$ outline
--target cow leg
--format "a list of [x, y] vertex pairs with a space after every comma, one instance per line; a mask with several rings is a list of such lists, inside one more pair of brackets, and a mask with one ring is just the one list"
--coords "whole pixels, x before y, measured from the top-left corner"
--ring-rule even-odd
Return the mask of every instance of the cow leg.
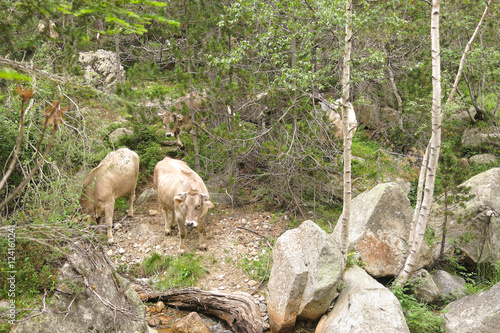
[[178, 223], [180, 241], [179, 250], [180, 255], [184, 254], [186, 249], [185, 244], [185, 240], [187, 233], [186, 227], [184, 222], [179, 222], [178, 220], [177, 225]]
[[135, 185], [133, 190], [129, 195], [129, 206], [128, 215], [129, 217], [133, 217], [134, 215], [134, 202], [136, 197], [135, 194]]
[[176, 143], [180, 149], [184, 149], [184, 146], [180, 139], [180, 137], [179, 133], [175, 133]]
[[162, 212], [164, 217], [165, 223], [165, 234], [167, 235], [171, 235], [171, 221], [168, 217], [168, 212], [169, 212], [166, 208], [162, 207]]
[[107, 229], [108, 239], [108, 243], [113, 243], [114, 241], [112, 231], [113, 212], [114, 208], [114, 202], [105, 206], [104, 211], [105, 225]]
[[203, 229], [199, 227], [198, 226], [199, 240], [199, 249], [203, 251], [206, 251], [207, 249], [206, 243], [204, 235], [204, 227]]

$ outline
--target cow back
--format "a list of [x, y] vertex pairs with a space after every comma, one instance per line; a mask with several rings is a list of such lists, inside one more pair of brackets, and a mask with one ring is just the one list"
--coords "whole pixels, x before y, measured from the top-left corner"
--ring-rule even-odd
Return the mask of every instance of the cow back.
[[154, 173], [155, 186], [160, 203], [166, 205], [170, 210], [174, 210], [174, 197], [180, 193], [196, 190], [208, 196], [208, 191], [201, 177], [194, 171], [183, 161], [182, 161], [166, 157], [156, 165]]
[[134, 152], [126, 148], [123, 148], [109, 153], [98, 166], [91, 171], [84, 182], [84, 192], [82, 196], [82, 207], [87, 208], [87, 210], [91, 209], [89, 201], [99, 210], [99, 207], [110, 200], [115, 200], [131, 193], [135, 188], [137, 181], [139, 169], [139, 156]]

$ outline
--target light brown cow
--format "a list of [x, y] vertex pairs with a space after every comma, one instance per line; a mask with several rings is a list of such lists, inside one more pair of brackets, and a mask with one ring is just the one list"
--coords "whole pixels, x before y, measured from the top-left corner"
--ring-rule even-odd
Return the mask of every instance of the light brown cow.
[[138, 177], [139, 167], [139, 156], [134, 152], [126, 148], [123, 148], [116, 151], [110, 152], [101, 162], [97, 167], [93, 169], [84, 181], [84, 186], [80, 201], [83, 212], [96, 219], [99, 226], [104, 213], [104, 224], [107, 228], [108, 240], [109, 243], [113, 243], [112, 224], [115, 200], [127, 195], [129, 196], [129, 205], [128, 216], [133, 217], [133, 205], [135, 198], [135, 191]]
[[192, 106], [191, 110], [197, 111], [201, 111], [207, 108], [207, 97], [205, 93], [202, 94], [194, 93], [192, 95], [192, 105], [191, 102], [191, 94], [188, 94], [178, 99], [174, 102], [170, 111], [166, 111], [158, 115], [163, 116], [163, 122], [166, 128], [166, 137], [175, 137], [177, 145], [182, 149], [184, 146], [179, 137], [180, 131], [188, 132], [192, 129], [191, 120], [191, 113], [183, 114], [181, 112], [185, 106], [189, 111], [191, 104]]
[[[154, 179], [157, 195], [165, 221], [165, 233], [170, 236], [172, 226], [178, 225], [180, 241], [179, 252], [184, 253], [186, 249], [185, 244], [185, 238], [187, 234], [186, 226], [196, 226], [199, 234], [199, 247], [202, 251], [207, 249], [204, 233], [207, 223], [207, 210], [215, 206], [210, 199], [207, 188], [199, 175], [191, 169], [185, 162], [166, 157], [156, 165], [154, 172]], [[169, 219], [168, 212], [171, 212], [171, 219]]]
[[[342, 99], [337, 99], [337, 100], [328, 105], [321, 103], [322, 109], [326, 111], [329, 118], [331, 124], [335, 126], [334, 132], [334, 136], [337, 138], [343, 139], [343, 128], [341, 115], [342, 113]], [[349, 135], [351, 140], [357, 129], [358, 124], [353, 106], [351, 103], [348, 103], [348, 127]]]

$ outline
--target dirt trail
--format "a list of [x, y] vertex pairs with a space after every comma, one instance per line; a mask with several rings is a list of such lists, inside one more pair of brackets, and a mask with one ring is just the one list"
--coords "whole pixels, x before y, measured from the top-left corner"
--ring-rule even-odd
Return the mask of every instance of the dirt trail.
[[[279, 237], [287, 228], [286, 222], [273, 218], [273, 214], [266, 212], [251, 212], [244, 209], [233, 209], [229, 206], [217, 206], [209, 212], [208, 226], [206, 230], [207, 251], [198, 251], [198, 236], [195, 228], [188, 228], [188, 234], [186, 238], [186, 245], [189, 251], [194, 251], [198, 255], [202, 255], [204, 268], [208, 270], [208, 275], [201, 279], [197, 286], [206, 290], [233, 291], [237, 290], [260, 295], [265, 295], [265, 284], [256, 289], [262, 281], [255, 281], [246, 273], [242, 270], [240, 262], [244, 258], [259, 260], [259, 255], [266, 254], [264, 247], [271, 245], [270, 240]], [[116, 216], [114, 232], [115, 243], [108, 247], [108, 254], [112, 257], [116, 264], [127, 264], [142, 263], [153, 251], [165, 255], [176, 256], [179, 244], [178, 229], [174, 229], [173, 236], [165, 236], [163, 216], [158, 210], [158, 206], [155, 197], [144, 204], [135, 208], [135, 214], [134, 218]], [[156, 211], [157, 215], [151, 215], [151, 211]]]

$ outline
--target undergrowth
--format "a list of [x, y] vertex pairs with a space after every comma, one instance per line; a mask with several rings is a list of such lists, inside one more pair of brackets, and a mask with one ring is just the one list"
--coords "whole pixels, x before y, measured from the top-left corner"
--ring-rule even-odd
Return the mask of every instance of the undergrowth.
[[429, 333], [439, 333], [444, 332], [443, 326], [444, 320], [436, 309], [430, 304], [419, 302], [413, 295], [408, 292], [409, 288], [407, 284], [403, 287], [395, 288], [392, 291], [398, 299], [400, 303], [409, 329], [411, 333], [420, 333], [424, 332]]

